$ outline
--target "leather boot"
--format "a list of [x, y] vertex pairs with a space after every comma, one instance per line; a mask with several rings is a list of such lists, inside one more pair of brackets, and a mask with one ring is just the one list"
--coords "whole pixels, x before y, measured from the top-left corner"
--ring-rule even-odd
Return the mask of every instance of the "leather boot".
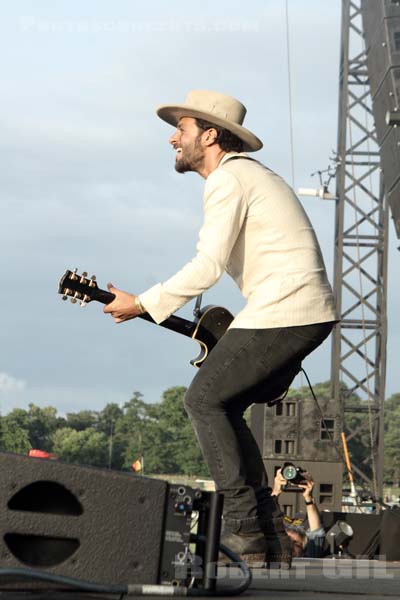
[[262, 528], [265, 538], [266, 543], [265, 564], [266, 568], [271, 568], [290, 569], [292, 558], [292, 546], [291, 541], [285, 530], [283, 522], [283, 516], [278, 516], [262, 522]]
[[[233, 528], [224, 525], [221, 537], [220, 542], [226, 546], [241, 558], [248, 566], [263, 566], [265, 558], [266, 548], [266, 542], [264, 534], [261, 530], [257, 518], [253, 522]], [[232, 562], [228, 557], [220, 553], [219, 560], [219, 564], [231, 564]]]

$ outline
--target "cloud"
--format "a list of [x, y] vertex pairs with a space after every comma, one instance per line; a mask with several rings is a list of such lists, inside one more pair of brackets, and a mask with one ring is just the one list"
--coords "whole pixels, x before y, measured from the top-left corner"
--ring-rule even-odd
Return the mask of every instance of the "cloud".
[[[194, 373], [188, 362], [197, 350], [195, 342], [143, 322], [133, 322], [117, 328], [101, 315], [101, 307], [93, 304], [84, 310], [62, 303], [57, 295], [57, 281], [67, 267], [95, 273], [102, 288], [110, 278], [117, 287], [139, 292], [172, 274], [192, 257], [201, 220], [202, 179], [188, 173], [184, 178], [173, 171], [173, 155], [167, 143], [172, 129], [154, 116], [157, 103], [182, 102], [189, 89], [219, 89], [242, 99], [248, 109], [245, 125], [266, 143], [258, 158], [286, 178], [290, 178], [289, 113], [284, 3], [273, 0], [257, 0], [244, 10], [240, 0], [203, 3], [201, 16], [197, 6], [178, 0], [168, 4], [158, 0], [132, 8], [132, 2], [121, 0], [118, 16], [127, 32], [119, 31], [114, 9], [107, 1], [91, 2], [84, 8], [69, 2], [44, 0], [34, 19], [21, 30], [21, 17], [32, 14], [9, 2], [1, 28], [5, 44], [19, 49], [1, 65], [8, 83], [3, 93], [0, 119], [1, 201], [0, 272], [7, 288], [0, 317], [0, 342], [7, 350], [1, 368], [0, 391], [22, 391], [25, 385], [5, 373], [16, 373], [30, 383], [28, 389], [11, 397], [9, 403], [54, 403], [66, 410], [100, 406], [108, 401], [128, 399], [131, 390], [140, 389], [153, 402], [168, 385], [188, 384]], [[340, 3], [322, 3], [318, 0], [300, 0], [289, 5], [296, 187], [314, 187], [317, 183], [310, 173], [327, 167], [331, 149], [336, 145], [340, 18]], [[334, 203], [323, 203], [314, 198], [302, 201], [316, 229], [330, 274], [333, 260]], [[204, 297], [204, 303], [220, 303], [236, 313], [243, 300], [233, 283], [226, 277]], [[390, 345], [396, 347], [398, 285], [392, 281]], [[323, 360], [309, 361], [314, 381], [329, 377], [329, 343]], [[400, 372], [393, 363], [388, 372], [391, 389], [398, 387]], [[57, 34], [40, 30], [46, 23], [65, 29]], [[193, 307], [188, 305], [181, 313], [189, 319]], [[396, 352], [390, 352], [389, 360], [395, 361]]]
[[4, 392], [9, 393], [16, 393], [20, 392], [24, 390], [26, 385], [26, 382], [22, 380], [19, 380], [11, 376], [4, 372], [0, 372], [0, 393]]

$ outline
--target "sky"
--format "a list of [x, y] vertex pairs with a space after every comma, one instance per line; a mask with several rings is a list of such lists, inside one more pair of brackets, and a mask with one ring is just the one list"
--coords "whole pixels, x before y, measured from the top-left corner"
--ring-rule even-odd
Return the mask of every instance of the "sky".
[[[2, 4], [0, 24], [1, 53], [0, 156], [1, 211], [0, 266], [3, 284], [0, 315], [1, 355], [0, 367], [0, 410], [4, 414], [16, 407], [55, 405], [62, 414], [85, 409], [99, 410], [108, 402], [125, 403], [138, 390], [148, 402], [157, 402], [167, 387], [189, 384], [195, 372], [188, 361], [199, 353], [196, 342], [137, 319], [117, 326], [96, 302], [84, 308], [62, 301], [57, 292], [58, 280], [67, 268], [95, 274], [100, 288], [109, 282], [136, 294], [169, 277], [193, 257], [201, 218], [203, 181], [196, 173], [181, 175], [174, 171], [174, 155], [167, 141], [173, 130], [154, 114], [158, 104], [183, 102], [189, 89], [216, 89], [241, 99], [248, 109], [244, 125], [264, 141], [264, 148], [255, 156], [297, 187], [319, 187], [313, 172], [326, 168], [336, 146], [341, 2], [337, 0], [288, 0], [292, 109], [290, 113], [285, 1], [271, 0], [201, 2], [148, 0], [148, 2], [91, 0], [76, 4], [65, 0], [17, 0]], [[397, 361], [399, 341], [397, 241], [391, 223], [388, 306], [389, 328], [386, 396], [400, 391], [400, 377]], [[330, 280], [333, 272], [334, 202], [305, 197], [301, 199], [319, 237]], [[219, 304], [236, 313], [244, 303], [239, 292], [227, 276], [205, 295], [203, 304]], [[304, 365], [313, 383], [330, 378], [330, 344], [328, 340]], [[290, 114], [293, 122], [294, 178], [291, 169]], [[193, 302], [178, 313], [191, 319]], [[298, 377], [296, 385], [306, 384]]]

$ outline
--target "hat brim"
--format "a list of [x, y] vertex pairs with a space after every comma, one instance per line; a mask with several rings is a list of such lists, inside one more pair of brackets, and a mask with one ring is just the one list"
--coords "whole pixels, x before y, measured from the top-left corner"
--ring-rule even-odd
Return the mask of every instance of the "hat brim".
[[203, 119], [228, 130], [242, 140], [243, 144], [243, 151], [249, 152], [256, 151], [262, 148], [263, 144], [259, 138], [242, 126], [225, 119], [215, 116], [215, 114], [192, 109], [186, 105], [160, 105], [156, 111], [158, 116], [163, 120], [172, 126], [176, 126], [182, 117], [190, 117]]

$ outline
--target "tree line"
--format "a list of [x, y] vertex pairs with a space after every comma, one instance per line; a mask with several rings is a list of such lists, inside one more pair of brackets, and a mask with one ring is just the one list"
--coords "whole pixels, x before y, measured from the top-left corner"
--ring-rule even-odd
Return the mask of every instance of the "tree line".
[[[110, 402], [101, 411], [85, 410], [60, 416], [55, 407], [49, 406], [43, 408], [30, 403], [28, 410], [17, 408], [0, 418], [0, 451], [28, 454], [30, 448], [46, 451], [67, 462], [130, 471], [135, 461], [144, 457], [144, 470], [146, 474], [178, 474], [202, 478], [209, 476], [200, 452], [196, 438], [183, 406], [183, 397], [187, 388], [178, 386], [167, 389], [158, 403], [147, 403], [140, 392], [134, 392], [132, 398], [122, 406]], [[385, 401], [385, 482], [400, 485], [400, 394], [395, 394]], [[353, 464], [360, 464], [368, 458], [369, 449], [367, 414], [356, 409], [364, 403], [354, 393], [350, 400], [355, 410], [344, 415], [353, 430], [360, 426], [360, 435], [353, 437], [348, 444]], [[313, 386], [318, 398], [330, 398], [329, 382]], [[290, 397], [302, 398], [309, 394], [308, 386], [289, 391]]]
[[146, 474], [170, 473], [204, 477], [208, 475], [192, 428], [183, 406], [184, 387], [173, 387], [164, 392], [160, 402], [156, 403], [145, 402], [140, 392], [134, 392], [132, 398], [122, 406], [110, 402], [101, 411], [85, 410], [60, 416], [56, 408], [51, 406], [42, 408], [30, 403], [28, 410], [17, 408], [5, 416], [0, 417], [0, 451], [28, 454], [30, 449], [38, 449], [51, 453], [63, 461], [119, 470], [131, 470], [133, 462], [144, 457]]

